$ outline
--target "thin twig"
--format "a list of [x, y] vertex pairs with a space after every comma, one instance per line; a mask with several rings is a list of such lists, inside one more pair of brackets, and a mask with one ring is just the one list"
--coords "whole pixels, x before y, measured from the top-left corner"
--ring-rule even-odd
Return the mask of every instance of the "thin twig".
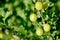
[[45, 24], [44, 18], [42, 16], [41, 11], [38, 11], [39, 16], [40, 15], [42, 19], [42, 23]]

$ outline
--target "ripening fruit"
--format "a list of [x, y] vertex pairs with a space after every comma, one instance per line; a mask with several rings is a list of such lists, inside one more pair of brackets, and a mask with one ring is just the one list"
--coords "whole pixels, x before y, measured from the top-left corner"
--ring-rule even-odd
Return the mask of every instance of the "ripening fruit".
[[19, 40], [21, 39], [17, 36], [15, 35], [11, 35], [10, 33], [10, 38], [11, 36], [10, 40]]
[[43, 5], [42, 2], [36, 2], [35, 7], [37, 10], [42, 10], [43, 9]]
[[3, 39], [3, 35], [4, 34], [0, 33], [0, 39]]
[[40, 36], [43, 35], [43, 30], [41, 28], [37, 28], [36, 31], [36, 35]]
[[30, 16], [30, 20], [33, 22], [35, 22], [37, 19], [37, 15], [35, 14], [31, 14]]
[[3, 35], [4, 35], [0, 29], [0, 39], [3, 39]]
[[45, 32], [49, 32], [51, 28], [49, 24], [45, 24], [43, 25], [44, 27], [43, 28]]
[[15, 40], [15, 38], [11, 38], [10, 40]]
[[47, 2], [43, 2], [43, 9], [46, 9], [48, 7], [48, 3]]

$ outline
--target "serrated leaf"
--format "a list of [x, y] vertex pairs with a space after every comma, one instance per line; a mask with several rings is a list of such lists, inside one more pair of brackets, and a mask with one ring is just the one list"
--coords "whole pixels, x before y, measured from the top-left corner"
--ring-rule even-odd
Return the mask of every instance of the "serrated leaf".
[[27, 32], [23, 26], [22, 24], [18, 29], [18, 31], [24, 35], [28, 34], [27, 33]]
[[17, 8], [16, 11], [17, 11], [17, 15], [21, 17], [25, 22], [26, 20], [26, 15], [24, 14], [24, 10], [22, 10], [19, 8]]
[[11, 16], [13, 17], [9, 19], [8, 22], [8, 26], [13, 26], [14, 25], [15, 17], [16, 16]]
[[7, 17], [10, 17], [8, 16], [12, 15], [12, 11], [8, 11], [5, 15], [3, 19], [5, 21]]
[[0, 15], [4, 17], [5, 15], [5, 10], [4, 12], [3, 8], [0, 8]]

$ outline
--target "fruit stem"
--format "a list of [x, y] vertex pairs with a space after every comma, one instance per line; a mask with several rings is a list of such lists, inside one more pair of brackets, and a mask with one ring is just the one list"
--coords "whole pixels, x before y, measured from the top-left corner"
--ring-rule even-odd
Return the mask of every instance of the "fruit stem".
[[41, 11], [38, 11], [39, 16], [40, 15], [42, 19], [42, 23], [45, 24], [44, 18], [42, 16]]

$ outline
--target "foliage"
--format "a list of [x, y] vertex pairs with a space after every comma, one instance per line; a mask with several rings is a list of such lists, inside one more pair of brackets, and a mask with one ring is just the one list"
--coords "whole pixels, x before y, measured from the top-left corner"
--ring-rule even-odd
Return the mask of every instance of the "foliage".
[[[0, 39], [3, 40], [60, 40], [60, 6], [59, 3], [60, 5], [60, 0], [0, 0]], [[50, 29], [49, 28], [50, 31], [49, 32], [45, 32], [44, 25], [46, 23], [49, 25]], [[37, 18], [36, 18], [32, 16], [31, 15], [32, 19], [30, 17], [31, 13], [32, 15], [34, 12], [35, 16], [39, 17]], [[37, 5], [36, 2], [41, 2], [41, 4], [40, 4]], [[38, 33], [36, 34], [37, 31], [36, 31], [39, 27]], [[48, 2], [46, 4], [43, 2]], [[41, 5], [39, 7], [37, 6], [39, 5]], [[43, 31], [42, 33], [41, 35], [41, 31]], [[37, 8], [38, 7], [37, 9], [36, 7], [35, 9], [35, 5]], [[46, 24], [45, 27], [47, 28]], [[33, 20], [35, 21], [30, 21]], [[38, 8], [41, 7], [40, 8], [40, 9]], [[40, 30], [41, 29], [43, 30]], [[38, 36], [39, 35], [41, 36]]]

